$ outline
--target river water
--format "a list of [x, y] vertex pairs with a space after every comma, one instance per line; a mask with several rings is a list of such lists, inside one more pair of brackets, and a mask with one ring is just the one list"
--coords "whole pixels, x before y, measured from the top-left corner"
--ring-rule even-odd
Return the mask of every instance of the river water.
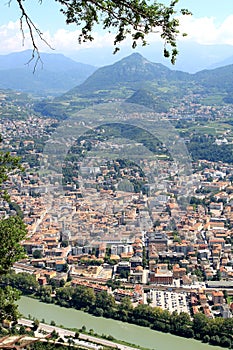
[[93, 316], [78, 310], [64, 308], [51, 304], [47, 304], [28, 297], [22, 296], [18, 302], [19, 310], [23, 316], [27, 317], [30, 315], [40, 320], [44, 319], [46, 323], [50, 324], [51, 320], [55, 321], [57, 326], [62, 325], [68, 328], [81, 328], [84, 324], [87, 330], [92, 329], [97, 333], [100, 334], [112, 335], [114, 338], [123, 340], [133, 344], [156, 350], [222, 350], [224, 348], [207, 345], [192, 339], [188, 339], [165, 333], [155, 331], [148, 328], [130, 324], [115, 320], [98, 317]]

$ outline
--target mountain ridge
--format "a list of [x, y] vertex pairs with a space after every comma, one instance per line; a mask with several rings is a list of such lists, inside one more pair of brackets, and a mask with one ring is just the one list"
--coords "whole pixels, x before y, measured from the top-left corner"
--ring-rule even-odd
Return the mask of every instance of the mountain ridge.
[[41, 53], [39, 61], [35, 59], [30, 61], [32, 54], [31, 50], [26, 50], [18, 53], [13, 53], [6, 55], [0, 55], [0, 88], [18, 90], [24, 92], [47, 97], [49, 95], [55, 96], [61, 94], [83, 82], [90, 75], [97, 69], [96, 67], [77, 62], [74, 61], [61, 54], [51, 54]]
[[138, 53], [134, 53], [111, 65], [99, 68], [82, 83], [58, 97], [52, 102], [40, 104], [37, 110], [44, 114], [48, 113], [48, 115], [53, 116], [59, 112], [62, 117], [67, 116], [91, 105], [115, 101], [124, 101], [147, 106], [149, 105], [151, 109], [159, 113], [167, 112], [170, 108], [186, 102], [190, 97], [199, 102], [204, 99], [209, 98], [214, 101], [216, 96], [219, 103], [231, 103], [233, 100], [233, 65], [217, 68], [214, 70], [205, 70], [195, 73], [189, 73], [171, 69], [159, 63], [155, 63], [151, 62]]
[[[200, 100], [209, 96], [214, 101], [217, 90], [218, 94], [218, 103], [230, 103], [233, 99], [233, 65], [217, 68], [210, 70], [206, 69], [195, 73], [189, 73], [177, 70], [173, 70], [160, 63], [151, 62], [140, 54], [136, 52], [110, 65], [97, 69], [82, 82], [77, 84], [78, 76], [77, 78], [71, 69], [71, 76], [73, 87], [66, 89], [66, 84], [69, 76], [67, 70], [53, 76], [54, 72], [38, 70], [35, 77], [45, 74], [38, 82], [39, 88], [44, 80], [44, 85], [51, 81], [51, 88], [56, 85], [56, 89], [60, 88], [60, 94], [56, 96], [54, 100], [48, 99], [35, 104], [35, 110], [43, 115], [63, 117], [76, 112], [93, 104], [97, 104], [114, 101], [129, 101], [144, 105], [149, 105], [158, 112], [165, 112], [178, 104], [191, 96], [197, 96], [195, 98]], [[28, 69], [29, 75], [25, 74], [23, 79], [24, 84], [28, 83], [28, 90], [30, 90], [30, 81], [32, 74]], [[5, 74], [9, 84], [11, 76], [6, 70], [0, 71], [0, 76]], [[18, 71], [14, 69], [14, 78]]]
[[90, 92], [94, 91], [98, 89], [107, 89], [115, 84], [118, 85], [123, 82], [124, 83], [131, 83], [135, 85], [139, 84], [147, 80], [159, 79], [161, 80], [170, 78], [177, 81], [177, 76], [183, 77], [188, 79], [189, 73], [184, 72], [180, 71], [174, 71], [160, 63], [151, 62], [138, 53], [134, 53], [130, 55], [111, 65], [99, 68], [80, 85], [76, 87], [67, 93], [69, 94], [82, 92]]

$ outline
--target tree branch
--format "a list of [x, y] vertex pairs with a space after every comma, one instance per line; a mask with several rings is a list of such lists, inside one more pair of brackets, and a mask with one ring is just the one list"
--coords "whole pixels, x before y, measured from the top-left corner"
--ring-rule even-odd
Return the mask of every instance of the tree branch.
[[[24, 23], [25, 20], [26, 24], [26, 25], [29, 31], [30, 37], [32, 44], [33, 49], [32, 50], [32, 54], [31, 59], [27, 62], [28, 66], [35, 58], [35, 62], [33, 72], [34, 73], [39, 62], [43, 63], [40, 56], [40, 52], [38, 47], [36, 43], [34, 33], [38, 36], [40, 40], [46, 44], [51, 50], [54, 50], [50, 44], [44, 39], [43, 34], [40, 30], [34, 23], [28, 15], [22, 3], [22, 0], [16, 0], [19, 6], [20, 12], [21, 10], [20, 23], [20, 30], [22, 34], [23, 43], [22, 44], [24, 45], [25, 40]], [[13, 0], [9, 0], [8, 5], [9, 7], [12, 1]], [[42, 0], [39, 0], [40, 5], [42, 2]]]
[[[141, 41], [143, 46], [147, 44], [146, 37], [149, 33], [159, 33], [164, 42], [164, 57], [171, 57], [171, 61], [174, 65], [178, 51], [176, 47], [176, 42], [179, 31], [179, 20], [175, 17], [176, 13], [175, 6], [180, 0], [171, 0], [170, 5], [165, 5], [154, 0], [154, 2], [150, 2], [146, 0], [54, 0], [62, 6], [60, 10], [65, 17], [67, 24], [75, 24], [81, 28], [81, 33], [78, 38], [79, 43], [93, 40], [92, 32], [95, 24], [101, 23], [104, 30], [115, 31], [115, 38], [113, 43], [115, 47], [114, 53], [119, 50], [118, 44], [125, 40], [128, 35], [131, 35], [133, 49], [137, 46], [138, 41]], [[34, 34], [38, 36], [40, 40], [52, 49], [49, 43], [44, 39], [43, 34], [37, 26], [33, 22], [24, 7], [23, 0], [16, 0], [19, 6], [21, 12], [20, 23], [20, 29], [22, 33], [24, 43], [25, 37], [23, 25], [25, 21], [28, 28], [33, 48], [32, 57], [28, 64], [36, 57], [36, 63], [33, 71], [41, 60], [39, 51]], [[182, 15], [192, 14], [188, 10], [183, 9], [178, 12]], [[41, 5], [43, 0], [37, 0]], [[13, 1], [9, 0], [8, 5]]]

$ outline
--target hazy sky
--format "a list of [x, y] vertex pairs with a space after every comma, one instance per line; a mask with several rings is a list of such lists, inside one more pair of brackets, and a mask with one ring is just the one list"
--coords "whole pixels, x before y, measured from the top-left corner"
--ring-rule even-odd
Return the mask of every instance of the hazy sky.
[[[192, 10], [193, 16], [187, 16], [180, 20], [181, 26], [181, 30], [187, 33], [188, 37], [180, 40], [192, 41], [203, 44], [224, 44], [233, 45], [233, 0], [180, 0], [179, 6]], [[113, 36], [96, 29], [94, 42], [85, 44], [81, 46], [77, 43], [77, 38], [79, 31], [75, 26], [66, 26], [64, 17], [59, 11], [59, 5], [53, 0], [43, 0], [41, 6], [38, 0], [26, 0], [24, 3], [34, 23], [38, 25], [45, 38], [57, 52], [61, 52], [65, 54], [85, 49], [90, 47], [97, 48], [101, 48], [112, 47]], [[26, 49], [31, 48], [31, 43], [27, 40], [28, 34], [25, 25], [25, 35], [26, 39], [22, 47], [22, 36], [19, 27], [19, 19], [20, 13], [17, 6], [16, 0], [12, 0], [10, 6], [7, 5], [8, 0], [0, 0], [0, 35], [1, 41], [0, 50], [0, 54], [3, 54], [15, 51], [20, 51]], [[38, 41], [39, 46], [41, 50], [49, 52], [49, 48], [45, 47], [42, 43]], [[149, 41], [152, 43], [159, 40], [158, 36], [151, 35]], [[127, 41], [122, 47], [130, 46], [130, 41]], [[160, 2], [169, 2], [166, 0], [160, 0]]]

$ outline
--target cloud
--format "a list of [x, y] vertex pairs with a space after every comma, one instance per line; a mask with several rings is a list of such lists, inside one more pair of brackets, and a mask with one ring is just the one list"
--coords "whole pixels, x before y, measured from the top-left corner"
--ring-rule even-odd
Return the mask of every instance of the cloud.
[[65, 29], [59, 29], [53, 36], [48, 39], [57, 50], [62, 51], [67, 51], [84, 49], [89, 48], [97, 48], [108, 47], [113, 45], [114, 37], [114, 35], [110, 33], [101, 33], [95, 32], [92, 34], [94, 38], [94, 40], [90, 42], [85, 42], [80, 45], [78, 42], [78, 38], [80, 34], [80, 30], [73, 31], [69, 31]]
[[[78, 42], [79, 30], [71, 31], [64, 29], [58, 29], [53, 35], [48, 31], [43, 32], [43, 37], [46, 42], [41, 41], [37, 34], [34, 32], [34, 37], [36, 44], [40, 50], [45, 51], [50, 51], [52, 48], [59, 52], [64, 52], [80, 50], [88, 48], [97, 48], [108, 47], [113, 46], [114, 36], [113, 34], [104, 32], [101, 33], [97, 31], [93, 33], [94, 40], [91, 42], [82, 43], [81, 46]], [[0, 53], [5, 53], [24, 50], [28, 49], [32, 49], [32, 43], [29, 32], [25, 24], [24, 27], [24, 37], [22, 34], [19, 21], [15, 22], [9, 22], [8, 24], [0, 26], [0, 34], [1, 40]], [[48, 43], [49, 45], [45, 44]]]
[[223, 37], [226, 44], [233, 45], [233, 28], [232, 24], [233, 20], [233, 15], [228, 16], [226, 19], [220, 27], [219, 30], [220, 37]]
[[233, 45], [233, 26], [232, 28], [233, 15], [229, 15], [220, 25], [215, 24], [216, 20], [214, 17], [208, 17], [196, 18], [192, 16], [183, 16], [180, 20], [180, 32], [183, 33], [183, 32], [189, 34], [184, 38], [179, 40], [190, 40], [196, 42], [200, 44], [208, 45], [213, 44], [224, 44]]
[[1, 44], [0, 51], [4, 53], [22, 50], [23, 38], [22, 34], [20, 31], [20, 23], [18, 22], [14, 22], [10, 21], [8, 24], [0, 26], [0, 30]]
[[[233, 15], [229, 15], [222, 23], [217, 25], [215, 17], [208, 17], [196, 18], [193, 16], [182, 16], [180, 19], [180, 33], [186, 32], [189, 36], [185, 37], [180, 37], [179, 40], [192, 41], [202, 44], [224, 44], [233, 45]], [[67, 28], [63, 29], [59, 29], [53, 34], [46, 30], [43, 34], [44, 39], [58, 52], [67, 53], [65, 52], [77, 51], [88, 48], [100, 48], [113, 47], [114, 35], [110, 33], [96, 30], [93, 34], [94, 38], [92, 42], [83, 43], [79, 46], [78, 37], [81, 31], [77, 30], [72, 31]], [[24, 28], [24, 41], [20, 29], [20, 25], [19, 21], [13, 22], [12, 21], [7, 24], [1, 25], [0, 30], [1, 43], [0, 50], [1, 54], [33, 48], [29, 33], [25, 25]], [[44, 51], [50, 51], [49, 47], [39, 39], [35, 33], [35, 37], [39, 50]], [[150, 34], [147, 41], [152, 43], [160, 40], [159, 35], [157, 34]], [[129, 48], [132, 42], [128, 39], [120, 45]]]

